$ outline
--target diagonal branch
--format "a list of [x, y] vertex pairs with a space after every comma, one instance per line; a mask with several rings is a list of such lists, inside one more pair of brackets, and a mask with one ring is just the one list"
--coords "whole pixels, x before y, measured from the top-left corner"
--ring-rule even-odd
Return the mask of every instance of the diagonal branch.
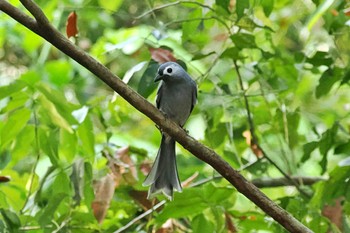
[[200, 143], [188, 135], [184, 130], [171, 120], [166, 118], [151, 104], [145, 99], [129, 87], [118, 77], [104, 66], [89, 55], [74, 45], [50, 24], [46, 24], [42, 11], [36, 10], [39, 8], [32, 0], [21, 0], [24, 6], [39, 20], [35, 21], [4, 0], [0, 0], [0, 9], [20, 23], [45, 39], [61, 51], [76, 61], [98, 77], [133, 106], [148, 117], [176, 140], [186, 149], [198, 158], [209, 164], [234, 186], [240, 192], [283, 226], [290, 232], [313, 232], [302, 224], [289, 213], [283, 209], [271, 200], [256, 187], [242, 176], [217, 154], [211, 149]]

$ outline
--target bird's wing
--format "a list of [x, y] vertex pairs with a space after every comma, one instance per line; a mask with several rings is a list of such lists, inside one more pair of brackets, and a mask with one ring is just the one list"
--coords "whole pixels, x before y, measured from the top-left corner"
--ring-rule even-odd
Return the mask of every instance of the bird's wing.
[[194, 84], [192, 90], [192, 97], [191, 108], [190, 113], [191, 113], [194, 107], [197, 102], [197, 86], [195, 82], [193, 81]]
[[158, 89], [156, 99], [156, 106], [159, 110], [160, 106], [161, 96], [162, 95], [161, 91], [162, 93], [162, 89], [163, 85], [161, 84]]

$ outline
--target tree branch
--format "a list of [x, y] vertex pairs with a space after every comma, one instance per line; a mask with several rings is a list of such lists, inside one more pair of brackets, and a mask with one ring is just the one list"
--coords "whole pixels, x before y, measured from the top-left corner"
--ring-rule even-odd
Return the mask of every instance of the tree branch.
[[45, 39], [61, 51], [76, 61], [98, 77], [133, 106], [152, 120], [177, 141], [186, 149], [198, 158], [209, 164], [234, 186], [240, 192], [283, 226], [289, 231], [295, 233], [299, 232], [303, 233], [312, 231], [302, 224], [289, 213], [283, 209], [271, 200], [256, 187], [242, 176], [217, 154], [211, 149], [200, 143], [188, 135], [182, 128], [159, 112], [156, 108], [145, 99], [129, 87], [118, 77], [100, 63], [79, 48], [74, 45], [50, 24], [46, 24], [42, 11], [37, 10], [38, 6], [31, 0], [20, 0], [23, 4], [34, 16], [39, 21], [35, 21], [4, 0], [0, 0], [0, 9], [20, 23]]
[[252, 183], [259, 188], [271, 188], [276, 187], [291, 186], [295, 186], [295, 182], [302, 183], [300, 184], [307, 185], [312, 185], [320, 181], [324, 181], [328, 179], [326, 179], [321, 177], [305, 177], [293, 176], [293, 177], [286, 178], [288, 177], [274, 178], [264, 178], [254, 179], [253, 178]]

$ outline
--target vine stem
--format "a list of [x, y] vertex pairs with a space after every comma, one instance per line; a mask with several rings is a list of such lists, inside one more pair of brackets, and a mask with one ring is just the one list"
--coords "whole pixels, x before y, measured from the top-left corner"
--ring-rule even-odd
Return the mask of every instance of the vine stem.
[[35, 176], [35, 171], [36, 169], [41, 156], [40, 148], [40, 144], [38, 132], [38, 123], [36, 111], [35, 106], [35, 102], [33, 105], [32, 111], [33, 109], [34, 128], [35, 146], [36, 159], [31, 172], [31, 176], [29, 180], [30, 183], [27, 195], [25, 201], [21, 210], [20, 209], [20, 213], [24, 213], [25, 208], [27, 204], [32, 193], [34, 180]]
[[236, 60], [232, 62], [234, 63], [235, 71], [236, 71], [240, 86], [242, 92], [246, 110], [247, 112], [247, 117], [250, 130], [250, 132], [252, 139], [252, 145], [257, 146], [258, 151], [262, 152], [263, 157], [267, 159], [279, 172], [295, 186], [300, 193], [309, 198], [312, 196], [301, 188], [297, 180], [291, 178], [291, 176], [284, 171], [279, 165], [272, 160], [259, 144], [258, 139], [255, 132], [255, 128], [253, 120], [248, 99], [245, 93], [246, 91], [243, 84], [243, 80]]

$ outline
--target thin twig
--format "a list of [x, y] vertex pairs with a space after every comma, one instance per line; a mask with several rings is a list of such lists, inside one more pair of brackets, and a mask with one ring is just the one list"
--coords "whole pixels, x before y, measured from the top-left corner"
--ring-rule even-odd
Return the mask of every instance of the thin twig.
[[130, 227], [135, 223], [141, 219], [147, 216], [152, 213], [156, 210], [162, 206], [166, 203], [166, 200], [164, 200], [156, 204], [153, 208], [148, 210], [142, 214], [133, 219], [128, 223], [124, 226], [120, 228], [116, 231], [113, 233], [118, 233], [122, 232]]
[[20, 213], [24, 214], [24, 210], [27, 204], [32, 193], [34, 180], [35, 176], [35, 171], [36, 169], [41, 156], [40, 148], [40, 144], [38, 132], [38, 122], [36, 113], [35, 104], [33, 104], [33, 108], [34, 128], [35, 146], [36, 160], [32, 168], [30, 179], [30, 183], [27, 195], [25, 201], [21, 210], [20, 209]]
[[[190, 4], [197, 5], [203, 8], [209, 9], [211, 11], [215, 12], [215, 9], [207, 5], [203, 4], [199, 2], [193, 1], [178, 1], [174, 2], [158, 6], [151, 9], [138, 16], [134, 17], [135, 20], [138, 20], [150, 14], [154, 15], [155, 12], [163, 9], [181, 4]], [[230, 31], [230, 27], [221, 19], [215, 16], [213, 16], [209, 18], [211, 18], [215, 19], [219, 22], [229, 31]]]
[[197, 5], [201, 7], [206, 8], [212, 11], [216, 11], [214, 9], [207, 5], [203, 4], [199, 2], [193, 1], [178, 1], [174, 2], [158, 6], [159, 7], [155, 7], [147, 11], [136, 17], [133, 18], [136, 20], [138, 20], [146, 16], [162, 9], [164, 9], [173, 6], [181, 4], [192, 4]]
[[293, 183], [300, 193], [304, 195], [310, 199], [311, 195], [300, 188], [300, 187], [299, 183], [295, 180], [294, 180], [285, 172], [283, 170], [278, 164], [273, 161], [261, 147], [259, 143], [258, 144], [258, 139], [255, 132], [255, 128], [251, 113], [248, 99], [245, 94], [245, 89], [243, 85], [243, 80], [240, 73], [238, 65], [236, 60], [233, 61], [234, 64], [235, 70], [236, 71], [240, 86], [241, 90], [243, 93], [243, 97], [247, 113], [247, 117], [251, 135], [252, 137], [252, 141], [253, 145], [256, 145], [266, 159], [285, 177], [291, 182]]

